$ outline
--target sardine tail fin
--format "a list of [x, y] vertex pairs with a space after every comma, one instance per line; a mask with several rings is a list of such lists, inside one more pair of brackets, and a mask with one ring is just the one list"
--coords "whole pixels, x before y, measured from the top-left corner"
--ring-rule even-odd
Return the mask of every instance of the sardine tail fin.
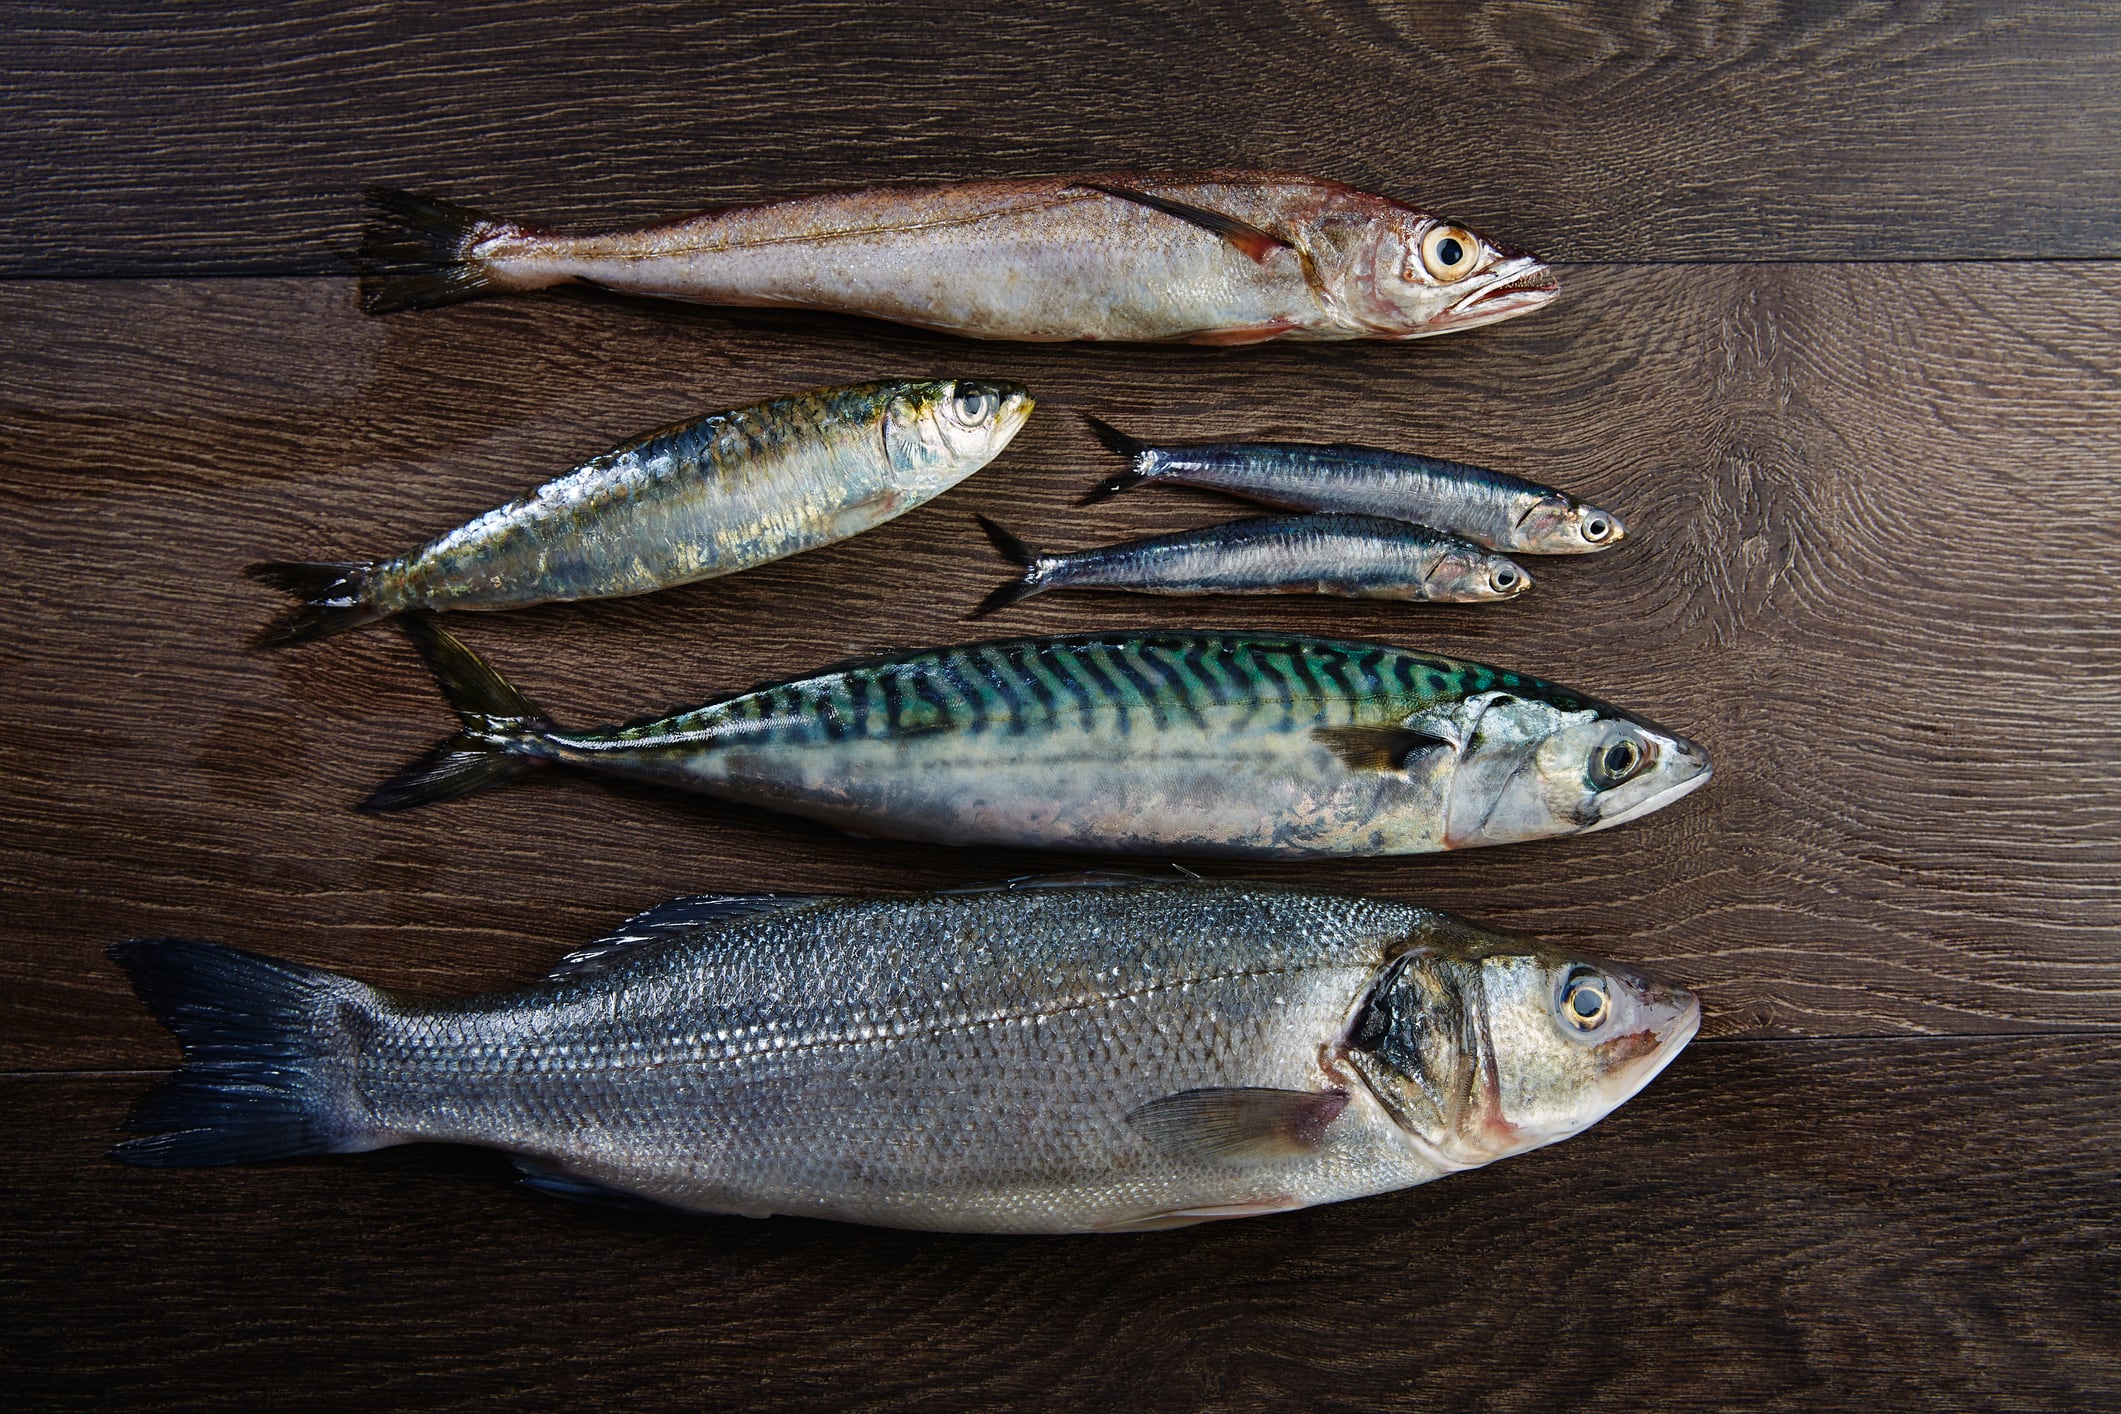
[[1143, 468], [1147, 446], [1092, 415], [1084, 414], [1083, 418], [1103, 446], [1129, 462], [1128, 469], [1108, 477], [1081, 498], [1077, 504], [1087, 505], [1107, 499], [1152, 478]]
[[389, 613], [366, 601], [366, 581], [374, 565], [368, 562], [295, 562], [267, 561], [246, 566], [245, 575], [295, 596], [300, 602], [255, 634], [251, 646], [265, 650], [309, 642], [380, 620]]
[[545, 763], [550, 758], [541, 741], [553, 724], [543, 712], [474, 652], [423, 614], [406, 615], [402, 622], [463, 728], [376, 788], [359, 808], [370, 813], [388, 812], [460, 797], [518, 777]]
[[1046, 586], [1037, 552], [997, 523], [984, 516], [975, 516], [978, 523], [997, 552], [1010, 563], [1025, 568], [1022, 576], [996, 587], [967, 617], [981, 618], [1009, 605], [1041, 592]]
[[492, 292], [495, 287], [489, 268], [471, 252], [479, 240], [503, 227], [500, 222], [454, 203], [389, 187], [368, 188], [371, 221], [356, 257], [363, 307], [370, 315], [437, 307], [475, 299]]
[[117, 1145], [109, 1156], [123, 1163], [149, 1167], [222, 1165], [373, 1148], [390, 1142], [353, 1118], [355, 1108], [346, 1104], [337, 1059], [349, 1050], [349, 1035], [372, 1025], [381, 1000], [373, 990], [348, 978], [216, 944], [173, 938], [140, 938], [114, 944], [106, 954], [127, 972], [137, 996], [183, 1043], [183, 1066], [140, 1102], [122, 1128], [141, 1135]]

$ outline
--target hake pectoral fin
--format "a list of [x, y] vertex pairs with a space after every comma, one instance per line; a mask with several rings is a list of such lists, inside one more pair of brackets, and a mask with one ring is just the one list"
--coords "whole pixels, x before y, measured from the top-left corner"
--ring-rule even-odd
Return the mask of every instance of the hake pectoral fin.
[[1159, 211], [1217, 235], [1256, 262], [1264, 262], [1276, 249], [1293, 248], [1292, 244], [1242, 220], [1205, 208], [1129, 188], [1084, 181], [1079, 186]]
[[1128, 1122], [1169, 1152], [1239, 1164], [1277, 1162], [1315, 1154], [1324, 1144], [1325, 1131], [1347, 1106], [1348, 1094], [1340, 1091], [1309, 1092], [1253, 1087], [1220, 1087], [1184, 1091], [1151, 1101], [1130, 1113]]

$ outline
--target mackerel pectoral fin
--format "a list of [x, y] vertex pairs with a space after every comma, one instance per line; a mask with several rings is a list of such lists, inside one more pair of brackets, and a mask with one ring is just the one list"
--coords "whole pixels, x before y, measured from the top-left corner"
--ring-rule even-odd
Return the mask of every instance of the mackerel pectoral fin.
[[1311, 735], [1353, 770], [1398, 771], [1406, 769], [1409, 760], [1420, 753], [1436, 749], [1455, 749], [1453, 742], [1403, 726], [1366, 726], [1316, 727]]
[[1219, 1087], [1184, 1091], [1149, 1102], [1127, 1116], [1134, 1126], [1169, 1151], [1241, 1164], [1296, 1159], [1316, 1152], [1323, 1144], [1325, 1131], [1347, 1106], [1349, 1096], [1339, 1091], [1306, 1092], [1256, 1087]]
[[1085, 181], [1079, 185], [1168, 214], [1217, 235], [1256, 262], [1263, 262], [1277, 249], [1293, 248], [1292, 244], [1237, 218], [1202, 207], [1124, 187]]
[[749, 895], [702, 895], [677, 898], [629, 918], [612, 933], [566, 956], [547, 975], [547, 980], [569, 980], [598, 975], [622, 961], [632, 961], [645, 948], [692, 935], [700, 929], [737, 918], [790, 911], [827, 901], [826, 896], [806, 895], [753, 894]]
[[1291, 1211], [1306, 1205], [1292, 1195], [1283, 1194], [1269, 1196], [1246, 1203], [1211, 1205], [1164, 1211], [1097, 1225], [1096, 1231], [1111, 1233], [1129, 1233], [1167, 1230], [1211, 1222]]

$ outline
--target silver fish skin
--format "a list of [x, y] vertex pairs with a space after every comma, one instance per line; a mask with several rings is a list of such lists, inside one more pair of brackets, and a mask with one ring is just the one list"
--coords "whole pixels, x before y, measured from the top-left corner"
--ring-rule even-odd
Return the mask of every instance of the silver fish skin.
[[1083, 499], [1088, 504], [1146, 483], [1165, 483], [1213, 489], [1285, 509], [1380, 516], [1432, 527], [1502, 552], [1544, 555], [1588, 554], [1611, 548], [1625, 538], [1625, 526], [1617, 516], [1547, 486], [1467, 464], [1358, 445], [1286, 443], [1147, 444], [1092, 416], [1084, 419], [1105, 447], [1128, 460], [1129, 469], [1106, 479]]
[[1531, 587], [1531, 576], [1516, 563], [1459, 537], [1384, 517], [1324, 514], [1252, 518], [1063, 554], [1035, 552], [995, 522], [979, 516], [979, 523], [999, 553], [1025, 570], [1018, 579], [1000, 586], [972, 612], [977, 618], [1036, 594], [1064, 589], [1103, 589], [1167, 595], [1254, 594], [1316, 594], [1353, 598], [1440, 602], [1492, 602], [1515, 597]]
[[460, 732], [377, 788], [364, 807], [382, 812], [452, 798], [553, 765], [684, 789], [809, 817], [863, 836], [1105, 852], [1290, 858], [1405, 854], [1564, 836], [1610, 827], [1661, 808], [1708, 781], [1711, 765], [1699, 745], [1622, 710], [1526, 674], [1376, 644], [1279, 635], [1169, 631], [1001, 640], [858, 661], [625, 726], [576, 730], [556, 724], [454, 637], [418, 617], [403, 621], [459, 717]]
[[814, 390], [702, 417], [636, 438], [404, 555], [378, 562], [328, 563], [271, 562], [250, 566], [249, 574], [294, 593], [303, 602], [259, 635], [258, 646], [279, 647], [304, 642], [410, 610], [515, 608], [549, 602], [638, 595], [740, 571], [857, 535], [929, 501], [983, 467], [1006, 447], [1034, 408], [1029, 391], [1014, 383], [964, 379], [897, 379]]
[[643, 228], [572, 235], [491, 217], [429, 197], [379, 188], [371, 192], [374, 220], [360, 254], [365, 306], [375, 314], [578, 282], [626, 292], [718, 305], [799, 308], [858, 314], [966, 337], [1028, 341], [1108, 340], [1242, 344], [1273, 340], [1412, 339], [1491, 324], [1545, 306], [1558, 288], [1547, 264], [1439, 216], [1336, 182], [1286, 173], [1230, 171], [1197, 173], [1127, 173], [883, 187], [725, 208]]
[[349, 979], [206, 943], [141, 939], [111, 949], [144, 999], [184, 1041], [186, 1066], [136, 1110], [114, 1158], [145, 1166], [227, 1163], [434, 1141], [490, 1146], [520, 1155], [531, 1186], [563, 1196], [758, 1217], [784, 1214], [903, 1228], [992, 1233], [1133, 1232], [1293, 1209], [1401, 1189], [1573, 1136], [1640, 1091], [1696, 1034], [1700, 1005], [1685, 989], [1633, 968], [1486, 931], [1444, 914], [1379, 900], [1221, 883], [1076, 882], [870, 900], [717, 895], [653, 909], [521, 991], [457, 1000], [395, 997]]

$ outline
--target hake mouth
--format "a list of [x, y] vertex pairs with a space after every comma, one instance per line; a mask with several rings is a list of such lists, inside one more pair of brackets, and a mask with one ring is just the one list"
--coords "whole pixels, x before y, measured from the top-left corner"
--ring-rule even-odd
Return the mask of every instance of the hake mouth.
[[1548, 303], [1559, 294], [1558, 278], [1545, 262], [1531, 256], [1518, 256], [1504, 263], [1486, 285], [1470, 293], [1453, 306], [1447, 317], [1489, 319], [1528, 311]]

